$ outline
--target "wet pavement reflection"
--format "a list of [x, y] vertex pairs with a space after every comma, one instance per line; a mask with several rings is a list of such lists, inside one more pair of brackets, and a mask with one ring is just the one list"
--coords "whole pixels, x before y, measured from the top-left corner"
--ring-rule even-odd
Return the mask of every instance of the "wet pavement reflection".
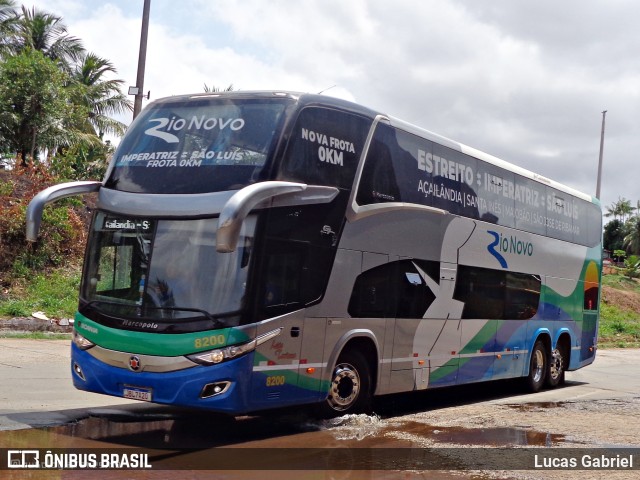
[[[329, 462], [337, 468], [332, 473], [319, 469], [298, 476], [278, 475], [278, 480], [285, 478], [408, 478], [381, 468], [377, 476], [368, 476], [379, 468], [377, 457], [369, 452], [364, 458], [335, 458], [353, 449], [385, 449], [387, 456], [396, 449], [415, 450], [443, 446], [450, 448], [476, 446], [506, 447], [513, 446], [556, 446], [564, 441], [564, 436], [522, 428], [471, 428], [435, 426], [404, 418], [403, 415], [425, 409], [426, 404], [430, 409], [483, 400], [488, 394], [480, 392], [470, 396], [459, 395], [460, 389], [444, 393], [388, 398], [379, 407], [382, 415], [349, 415], [327, 420], [319, 420], [303, 409], [280, 410], [255, 416], [231, 417], [206, 412], [143, 404], [134, 409], [127, 406], [89, 410], [89, 416], [69, 424], [52, 427], [0, 432], [0, 448], [138, 448], [149, 452], [154, 466], [163, 462], [175, 465], [216, 468], [215, 460], [228, 449], [229, 455], [237, 455], [238, 449], [260, 449], [277, 459], [277, 453], [292, 449], [287, 459], [300, 462], [300, 471], [312, 458], [302, 456], [292, 460], [303, 448], [320, 449], [307, 455], [327, 455], [326, 449], [335, 449]], [[438, 473], [432, 470], [425, 472], [425, 478], [460, 478], [461, 471], [452, 476], [445, 471], [458, 469], [457, 460], [444, 456], [437, 460]], [[207, 477], [203, 471], [180, 470], [179, 478], [257, 478], [256, 472], [216, 472], [216, 477]], [[124, 478], [178, 478], [165, 471], [154, 471], [151, 477], [149, 472], [136, 472]], [[556, 404], [527, 404], [513, 407], [522, 409], [551, 408]], [[54, 478], [88, 478], [66, 471]], [[123, 478], [109, 476], [115, 472], [103, 471], [96, 478]], [[44, 478], [39, 476], [13, 476], [9, 478]], [[368, 462], [364, 467], [353, 462]]]

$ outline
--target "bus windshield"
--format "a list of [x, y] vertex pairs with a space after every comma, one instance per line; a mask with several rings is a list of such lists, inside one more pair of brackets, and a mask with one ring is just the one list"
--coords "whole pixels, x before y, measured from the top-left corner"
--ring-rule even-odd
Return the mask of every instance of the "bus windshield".
[[150, 105], [132, 126], [123, 139], [114, 156], [113, 167], [105, 184], [107, 188], [137, 193], [193, 194], [238, 189], [264, 179], [261, 175], [288, 99], [223, 99], [215, 97], [205, 97], [196, 99], [165, 101]]
[[110, 317], [139, 318], [155, 322], [176, 323], [187, 320], [208, 319], [225, 326], [238, 322], [238, 314], [244, 296], [255, 221], [254, 215], [245, 220], [237, 252], [220, 254], [215, 250], [217, 222], [215, 218], [180, 221], [114, 217], [100, 212], [95, 217], [82, 290], [84, 300], [93, 309]]

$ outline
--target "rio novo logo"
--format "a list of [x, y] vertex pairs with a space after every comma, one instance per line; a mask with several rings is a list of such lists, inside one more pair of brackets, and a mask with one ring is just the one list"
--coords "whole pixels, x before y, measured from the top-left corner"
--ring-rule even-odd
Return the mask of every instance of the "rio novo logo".
[[503, 268], [509, 268], [505, 257], [501, 254], [507, 254], [532, 257], [534, 250], [532, 242], [524, 241], [513, 235], [506, 235], [493, 231], [486, 231], [493, 237], [493, 241], [487, 246], [487, 250], [497, 259]]
[[222, 130], [228, 128], [233, 131], [241, 130], [245, 124], [244, 119], [240, 118], [231, 119], [215, 118], [207, 118], [203, 116], [199, 117], [193, 116], [188, 122], [186, 119], [173, 117], [169, 118], [164, 117], [160, 118], [148, 119], [149, 123], [154, 122], [158, 124], [144, 131], [147, 135], [154, 136], [162, 139], [168, 143], [177, 143], [180, 141], [179, 137], [169, 132], [178, 132], [186, 128], [188, 130], [194, 129], [199, 130], [212, 130], [215, 128]]

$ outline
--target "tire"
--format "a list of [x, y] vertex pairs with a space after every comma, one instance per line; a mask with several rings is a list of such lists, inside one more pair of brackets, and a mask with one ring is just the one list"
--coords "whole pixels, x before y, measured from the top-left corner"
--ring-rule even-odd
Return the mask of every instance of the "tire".
[[340, 355], [333, 370], [327, 398], [321, 405], [320, 412], [323, 417], [331, 417], [353, 413], [369, 413], [371, 406], [371, 376], [369, 366], [365, 358], [358, 350], [348, 350]]
[[555, 349], [551, 352], [546, 378], [546, 385], [551, 388], [554, 388], [561, 384], [564, 384], [567, 358], [564, 351], [564, 347], [558, 344]]
[[532, 351], [530, 360], [529, 373], [526, 379], [526, 387], [531, 393], [535, 393], [539, 391], [545, 383], [548, 371], [548, 357], [544, 343], [540, 340], [537, 340]]

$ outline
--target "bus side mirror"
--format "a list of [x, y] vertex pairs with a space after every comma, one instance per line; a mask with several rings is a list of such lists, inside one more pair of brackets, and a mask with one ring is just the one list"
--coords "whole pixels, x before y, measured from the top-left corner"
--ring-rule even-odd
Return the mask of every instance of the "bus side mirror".
[[216, 250], [221, 253], [230, 253], [236, 250], [239, 237], [243, 221], [252, 209], [265, 200], [284, 194], [303, 191], [307, 188], [306, 184], [281, 181], [266, 181], [253, 184], [243, 188], [234, 194], [225, 204], [220, 214], [216, 239]]
[[220, 214], [216, 239], [216, 250], [221, 253], [230, 253], [236, 250], [241, 228], [244, 220], [251, 210], [257, 207], [262, 201], [271, 200], [271, 207], [279, 207], [305, 205], [310, 204], [329, 203], [338, 195], [339, 190], [335, 187], [311, 185], [282, 181], [264, 181], [245, 187], [235, 193], [225, 204]]
[[100, 189], [103, 183], [95, 181], [80, 181], [76, 182], [70, 182], [52, 186], [38, 193], [29, 203], [26, 214], [26, 239], [30, 242], [36, 242], [42, 218], [44, 206], [47, 204], [66, 197], [96, 192]]

